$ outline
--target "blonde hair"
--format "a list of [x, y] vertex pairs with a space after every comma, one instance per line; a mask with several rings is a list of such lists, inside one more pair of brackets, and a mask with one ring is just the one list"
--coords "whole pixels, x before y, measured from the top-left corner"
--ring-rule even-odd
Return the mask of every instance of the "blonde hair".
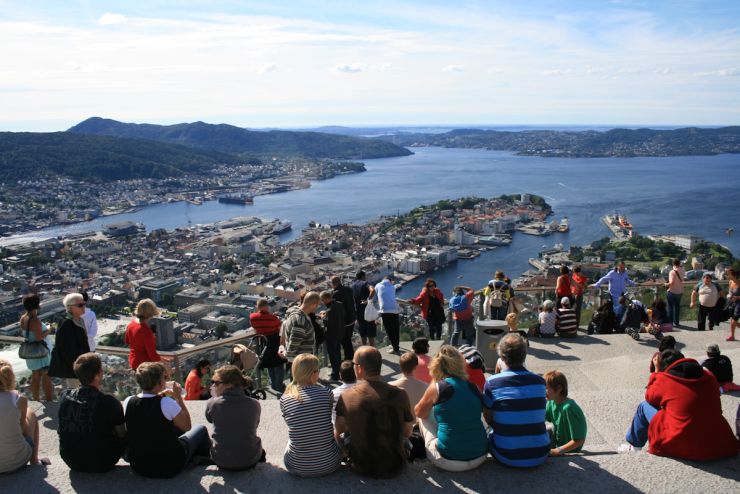
[[450, 345], [442, 345], [437, 353], [432, 359], [429, 365], [429, 370], [430, 374], [436, 381], [440, 381], [448, 377], [456, 377], [467, 380], [468, 376], [464, 359], [458, 350], [454, 347]]
[[0, 392], [7, 392], [11, 391], [15, 389], [15, 377], [13, 369], [11, 364], [6, 360], [0, 358]]
[[311, 384], [311, 377], [313, 373], [318, 371], [320, 366], [318, 358], [312, 354], [299, 354], [292, 363], [291, 369], [292, 379], [291, 383], [287, 386], [284, 394], [292, 397], [300, 401], [300, 389]]
[[518, 317], [517, 313], [513, 312], [508, 314], [505, 318], [505, 322], [511, 325], [515, 325], [518, 321]]
[[139, 301], [134, 311], [134, 315], [140, 319], [149, 319], [154, 316], [159, 315], [160, 311], [153, 300], [147, 298]]
[[320, 304], [321, 302], [320, 296], [318, 292], [314, 291], [308, 291], [310, 292], [306, 293], [303, 299], [302, 303], [303, 305]]

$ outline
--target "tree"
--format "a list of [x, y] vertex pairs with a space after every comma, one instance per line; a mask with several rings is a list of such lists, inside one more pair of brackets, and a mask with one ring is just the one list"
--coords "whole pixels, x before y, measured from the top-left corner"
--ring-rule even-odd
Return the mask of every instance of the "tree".
[[225, 323], [221, 322], [215, 327], [214, 331], [218, 339], [222, 339], [225, 335], [228, 329], [228, 328]]

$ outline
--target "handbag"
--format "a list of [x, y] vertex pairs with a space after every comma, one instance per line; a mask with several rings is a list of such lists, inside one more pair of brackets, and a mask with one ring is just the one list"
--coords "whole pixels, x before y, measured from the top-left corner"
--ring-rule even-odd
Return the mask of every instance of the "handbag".
[[30, 359], [38, 359], [47, 357], [49, 354], [48, 346], [44, 340], [32, 342], [28, 341], [28, 331], [26, 331], [26, 340], [20, 345], [18, 354], [20, 358], [25, 360]]
[[379, 311], [375, 304], [372, 300], [368, 300], [364, 313], [364, 319], [369, 322], [376, 321], [380, 316]]

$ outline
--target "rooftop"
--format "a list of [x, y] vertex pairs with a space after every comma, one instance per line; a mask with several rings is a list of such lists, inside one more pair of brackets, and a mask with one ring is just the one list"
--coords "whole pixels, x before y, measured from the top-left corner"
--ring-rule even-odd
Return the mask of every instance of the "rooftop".
[[[523, 491], [548, 493], [581, 491], [618, 492], [739, 492], [740, 464], [738, 458], [704, 463], [668, 459], [647, 454], [617, 455], [614, 449], [621, 443], [635, 408], [644, 395], [650, 358], [656, 349], [656, 341], [647, 337], [636, 343], [626, 335], [582, 336], [573, 340], [532, 340], [526, 366], [537, 374], [554, 369], [562, 370], [568, 378], [571, 397], [581, 405], [588, 420], [588, 436], [583, 454], [549, 459], [543, 466], [529, 470], [517, 470], [505, 467], [491, 459], [473, 472], [451, 473], [440, 471], [427, 462], [415, 462], [397, 479], [376, 480], [360, 477], [343, 466], [336, 473], [320, 479], [299, 479], [284, 471], [282, 458], [287, 439], [287, 431], [275, 399], [262, 401], [262, 415], [259, 431], [269, 461], [248, 472], [221, 472], [214, 466], [190, 468], [172, 480], [145, 479], [134, 474], [122, 460], [112, 472], [100, 475], [71, 473], [59, 456], [56, 429], [56, 405], [32, 404], [41, 418], [41, 455], [51, 458], [53, 465], [26, 467], [20, 472], [2, 476], [2, 491], [17, 493], [102, 492], [109, 494], [137, 492], [268, 492], [272, 494], [302, 492], [440, 492], [444, 489], [457, 492]], [[724, 342], [727, 331], [724, 323], [721, 331], [708, 332], [682, 331], [674, 333], [681, 351], [688, 357], [703, 359], [706, 344], [719, 343], [722, 352], [740, 363], [740, 343]], [[739, 394], [721, 396], [724, 415], [734, 428]], [[384, 352], [384, 376], [390, 378], [398, 373], [397, 357]], [[203, 402], [187, 402], [194, 423], [205, 423]], [[402, 342], [403, 349], [410, 347], [409, 342]]]

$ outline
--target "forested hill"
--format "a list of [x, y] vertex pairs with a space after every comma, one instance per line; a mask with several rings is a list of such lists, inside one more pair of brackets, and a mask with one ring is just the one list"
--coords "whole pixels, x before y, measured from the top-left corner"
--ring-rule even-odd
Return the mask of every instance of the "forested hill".
[[650, 157], [704, 155], [713, 155], [725, 153], [740, 153], [740, 125], [720, 128], [684, 128], [672, 130], [637, 129], [615, 129], [604, 132], [592, 131], [522, 131], [514, 132], [472, 129], [457, 129], [443, 134], [403, 134], [382, 136], [377, 139], [396, 142], [404, 146], [432, 146], [516, 151], [516, 154], [549, 157]]
[[49, 173], [89, 181], [105, 181], [136, 178], [161, 178], [180, 175], [184, 173], [197, 173], [207, 171], [218, 164], [235, 164], [244, 160], [233, 155], [178, 145], [152, 141], [77, 134], [65, 132], [45, 133], [23, 133], [0, 132], [0, 181], [26, 179]]
[[356, 137], [321, 133], [276, 130], [266, 131], [252, 131], [239, 127], [223, 124], [216, 125], [200, 122], [179, 124], [166, 126], [149, 124], [134, 124], [96, 117], [92, 117], [69, 129], [68, 132], [74, 134], [88, 134], [143, 139], [179, 144], [226, 153], [257, 155], [289, 156], [293, 155], [313, 158], [364, 159], [412, 155], [409, 150], [389, 142]]

